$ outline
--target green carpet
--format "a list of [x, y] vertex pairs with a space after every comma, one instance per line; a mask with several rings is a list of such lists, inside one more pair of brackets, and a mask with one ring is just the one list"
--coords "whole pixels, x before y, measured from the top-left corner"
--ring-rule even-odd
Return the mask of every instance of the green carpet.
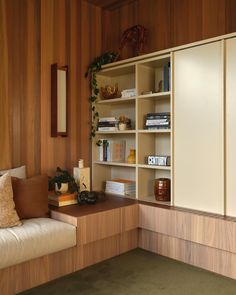
[[20, 295], [42, 295], [62, 295], [64, 294], [73, 295], [77, 294], [82, 295], [110, 295], [114, 294], [131, 295], [225, 295], [236, 295], [236, 281], [188, 265], [180, 262], [139, 249], [137, 249], [120, 256], [113, 258], [90, 267], [46, 284], [24, 292]]

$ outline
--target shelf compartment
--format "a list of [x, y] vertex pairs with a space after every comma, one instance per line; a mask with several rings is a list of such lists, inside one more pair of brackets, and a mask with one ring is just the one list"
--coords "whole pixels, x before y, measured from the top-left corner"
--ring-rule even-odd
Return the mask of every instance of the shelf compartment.
[[[145, 165], [145, 168], [150, 166], [151, 165], [147, 165], [147, 157], [149, 156], [153, 156], [157, 155], [162, 156], [170, 156], [171, 154], [171, 138], [169, 134], [165, 133], [157, 134], [143, 133], [138, 135], [138, 155], [137, 157], [139, 166], [140, 165]], [[169, 166], [163, 166], [169, 169], [161, 169], [164, 170], [171, 170]], [[157, 169], [161, 166], [155, 166], [156, 170]]]
[[[97, 133], [95, 138], [93, 141], [93, 145], [92, 152], [93, 150], [92, 158], [93, 162], [110, 163], [116, 163], [113, 165], [122, 165], [116, 162], [106, 162], [100, 161], [102, 158], [102, 147], [97, 146], [97, 141], [102, 140], [121, 141], [125, 141], [125, 156], [124, 159], [126, 160], [121, 162], [127, 164], [126, 162], [131, 149], [136, 149], [136, 133], [134, 132], [130, 133], [130, 132], [123, 131], [121, 132], [112, 133], [106, 132], [101, 132]], [[103, 164], [106, 165], [110, 165], [108, 164]]]
[[166, 170], [171, 171], [171, 166], [158, 166], [152, 165], [142, 164], [138, 164], [139, 169], [140, 168], [151, 169]]
[[128, 133], [134, 131], [136, 127], [135, 112], [135, 100], [132, 100], [131, 103], [122, 103], [116, 104], [115, 108], [114, 105], [115, 104], [105, 104], [101, 103], [96, 105], [96, 110], [97, 110], [99, 114], [99, 118], [106, 117], [116, 117], [118, 120], [120, 116], [124, 116], [130, 119], [131, 121], [131, 130], [124, 130]]
[[92, 165], [92, 189], [98, 191], [105, 191], [105, 184], [107, 180], [118, 179], [126, 179], [135, 181], [136, 179], [136, 165], [129, 164], [125, 163], [112, 163], [106, 162], [109, 164], [105, 164], [101, 162], [93, 162]]
[[[160, 83], [162, 84], [162, 89], [161, 91], [166, 91], [167, 89], [167, 82], [170, 88], [170, 73], [168, 65], [170, 62], [170, 56], [169, 54], [167, 55], [161, 56], [157, 58], [146, 60], [142, 62], [138, 62], [137, 69], [137, 75], [138, 95], [141, 96], [143, 92], [149, 91], [156, 92], [160, 91]], [[164, 87], [164, 80], [166, 81], [165, 85], [166, 89]], [[165, 66], [166, 71], [165, 73], [164, 68]]]
[[157, 100], [154, 96], [150, 98], [141, 99], [137, 100], [137, 105], [138, 113], [137, 111], [138, 120], [137, 124], [140, 131], [146, 131], [150, 132], [151, 131], [155, 132], [157, 131], [170, 130], [168, 129], [161, 129], [149, 130], [143, 129], [145, 125], [146, 119], [146, 115], [149, 113], [162, 113], [171, 112], [171, 104], [170, 99], [159, 99], [164, 97], [160, 97], [159, 96]]
[[[170, 171], [166, 170], [153, 169], [139, 168], [138, 169], [138, 199], [141, 200], [145, 200], [149, 199], [153, 201], [154, 202], [155, 201], [154, 192], [154, 185], [155, 179], [160, 178], [167, 178], [171, 179], [171, 175]], [[152, 197], [146, 197], [148, 196], [154, 196]], [[167, 202], [162, 202], [165, 203]]]

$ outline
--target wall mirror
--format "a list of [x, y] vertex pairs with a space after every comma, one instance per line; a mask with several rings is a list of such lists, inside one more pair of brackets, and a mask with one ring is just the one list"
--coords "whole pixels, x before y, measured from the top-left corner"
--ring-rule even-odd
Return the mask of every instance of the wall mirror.
[[68, 106], [68, 66], [58, 67], [58, 64], [52, 64], [51, 67], [51, 137], [64, 136], [68, 135]]

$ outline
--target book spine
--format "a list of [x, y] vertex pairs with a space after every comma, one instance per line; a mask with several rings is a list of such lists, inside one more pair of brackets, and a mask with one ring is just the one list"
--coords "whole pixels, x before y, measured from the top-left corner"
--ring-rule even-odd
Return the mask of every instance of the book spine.
[[107, 151], [108, 141], [107, 140], [103, 140], [103, 161], [107, 161]]

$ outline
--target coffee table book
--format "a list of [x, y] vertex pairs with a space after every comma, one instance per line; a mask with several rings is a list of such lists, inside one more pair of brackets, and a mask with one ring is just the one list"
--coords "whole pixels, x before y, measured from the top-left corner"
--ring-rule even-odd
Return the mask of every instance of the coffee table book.
[[68, 193], [59, 195], [56, 195], [55, 192], [51, 192], [51, 190], [48, 195], [48, 203], [51, 205], [59, 207], [76, 204], [78, 203], [77, 200], [77, 194], [72, 194]]

